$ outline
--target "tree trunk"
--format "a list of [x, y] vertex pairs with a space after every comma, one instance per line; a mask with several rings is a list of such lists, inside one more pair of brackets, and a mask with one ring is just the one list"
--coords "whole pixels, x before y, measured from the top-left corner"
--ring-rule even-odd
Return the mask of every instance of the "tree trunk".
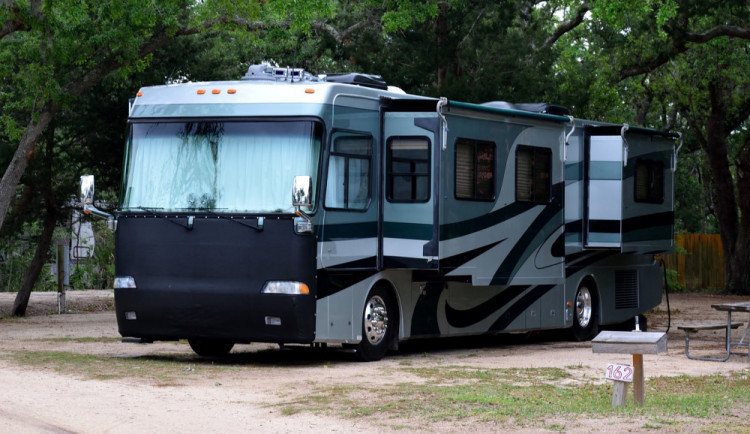
[[437, 72], [437, 88], [441, 89], [445, 81], [449, 67], [449, 61], [447, 53], [449, 49], [450, 30], [448, 21], [447, 10], [448, 6], [447, 2], [441, 2], [439, 5], [438, 15], [436, 19], [437, 35], [437, 43], [436, 62], [438, 67]]
[[58, 105], [46, 105], [40, 113], [38, 121], [32, 119], [27, 126], [25, 131], [8, 167], [0, 180], [0, 229], [2, 229], [3, 224], [11, 203], [15, 195], [16, 188], [29, 162], [34, 156], [36, 143], [59, 109]]
[[725, 133], [724, 123], [727, 116], [726, 101], [722, 90], [712, 83], [709, 87], [711, 105], [709, 118], [706, 127], [706, 141], [702, 144], [707, 155], [712, 177], [712, 186], [715, 210], [721, 237], [726, 279], [726, 289], [730, 290], [730, 281], [735, 272], [735, 262], [742, 259], [735, 258], [736, 248], [738, 241], [738, 225], [739, 219], [733, 179], [730, 169], [727, 148], [728, 133]]
[[738, 197], [741, 218], [734, 251], [731, 259], [732, 265], [730, 269], [732, 274], [727, 274], [726, 285], [727, 291], [745, 295], [750, 295], [750, 136], [746, 141], [736, 161], [736, 166]]
[[18, 292], [12, 310], [12, 315], [17, 316], [25, 316], [31, 292], [48, 258], [48, 254], [54, 232], [56, 226], [57, 216], [53, 201], [47, 201], [46, 213], [43, 230], [38, 242], [34, 256], [29, 267], [26, 271], [21, 287]]

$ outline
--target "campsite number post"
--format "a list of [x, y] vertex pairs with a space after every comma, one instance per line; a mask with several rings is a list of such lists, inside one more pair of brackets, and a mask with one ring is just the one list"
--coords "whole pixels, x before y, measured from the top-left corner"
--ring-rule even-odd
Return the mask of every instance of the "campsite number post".
[[615, 381], [612, 403], [613, 407], [624, 405], [627, 397], [627, 385], [632, 381], [635, 405], [643, 405], [645, 400], [643, 358], [643, 354], [658, 354], [667, 351], [667, 338], [665, 333], [659, 332], [642, 332], [638, 331], [630, 332], [604, 331], [592, 340], [592, 349], [594, 353], [609, 353], [632, 354], [633, 358], [633, 366], [614, 364], [608, 364], [604, 377]]

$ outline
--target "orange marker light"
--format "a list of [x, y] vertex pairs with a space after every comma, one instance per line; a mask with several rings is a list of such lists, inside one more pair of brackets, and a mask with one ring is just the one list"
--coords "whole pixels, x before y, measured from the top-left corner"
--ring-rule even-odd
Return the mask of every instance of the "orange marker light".
[[139, 91], [136, 95], [137, 97], [141, 97], [143, 94], [143, 92]]
[[205, 90], [203, 89], [199, 89], [198, 91], [197, 89], [197, 94], [201, 95], [205, 94]]
[[228, 89], [227, 92], [229, 94], [235, 94], [237, 92], [236, 89]]
[[311, 88], [307, 88], [306, 90], [305, 88], [305, 93], [307, 94], [311, 94], [315, 93], [315, 90]]
[[212, 94], [220, 94], [221, 91], [218, 89], [213, 89], [212, 92]]

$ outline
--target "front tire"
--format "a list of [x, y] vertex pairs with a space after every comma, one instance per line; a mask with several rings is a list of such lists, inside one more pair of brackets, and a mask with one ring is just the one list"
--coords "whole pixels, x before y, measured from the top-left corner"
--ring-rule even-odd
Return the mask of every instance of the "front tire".
[[356, 348], [356, 352], [359, 358], [363, 361], [376, 361], [381, 359], [387, 352], [391, 343], [395, 336], [397, 317], [396, 307], [392, 297], [388, 291], [382, 287], [374, 287], [368, 295], [367, 301], [364, 307], [362, 317], [362, 339]]
[[571, 332], [573, 338], [578, 341], [587, 341], [595, 337], [598, 332], [597, 294], [592, 284], [582, 283], [576, 292], [574, 303], [574, 311], [573, 326]]
[[193, 351], [200, 356], [207, 357], [215, 357], [224, 356], [228, 354], [234, 346], [234, 342], [222, 340], [204, 339], [193, 338], [188, 340], [188, 343]]

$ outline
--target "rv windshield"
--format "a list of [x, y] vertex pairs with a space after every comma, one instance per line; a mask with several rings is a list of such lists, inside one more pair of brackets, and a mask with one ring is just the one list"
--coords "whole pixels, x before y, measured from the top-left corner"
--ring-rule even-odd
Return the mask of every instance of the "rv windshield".
[[292, 186], [295, 175], [310, 175], [316, 186], [321, 141], [321, 126], [311, 121], [244, 122], [199, 122], [171, 122], [133, 123], [128, 145], [123, 186], [122, 210], [155, 209], [162, 211], [186, 211], [201, 210], [218, 212], [283, 213], [293, 212], [292, 199]]

